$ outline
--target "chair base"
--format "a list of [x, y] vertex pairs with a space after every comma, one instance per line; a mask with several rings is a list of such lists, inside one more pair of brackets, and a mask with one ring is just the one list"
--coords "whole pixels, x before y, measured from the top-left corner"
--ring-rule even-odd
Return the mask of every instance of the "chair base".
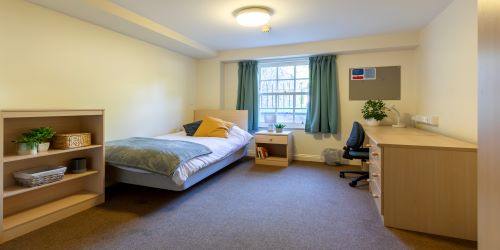
[[345, 178], [345, 174], [357, 174], [362, 175], [352, 180], [349, 184], [352, 187], [356, 187], [358, 182], [363, 180], [367, 180], [369, 177], [369, 172], [367, 171], [340, 171], [340, 176], [341, 178]]

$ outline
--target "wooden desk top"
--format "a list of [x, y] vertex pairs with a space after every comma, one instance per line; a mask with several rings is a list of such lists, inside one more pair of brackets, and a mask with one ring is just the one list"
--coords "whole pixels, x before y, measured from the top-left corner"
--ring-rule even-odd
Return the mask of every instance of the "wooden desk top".
[[427, 131], [415, 128], [394, 128], [390, 126], [385, 126], [371, 127], [365, 126], [364, 128], [367, 135], [381, 147], [387, 146], [396, 147], [410, 147], [431, 148], [466, 151], [477, 151], [477, 145]]

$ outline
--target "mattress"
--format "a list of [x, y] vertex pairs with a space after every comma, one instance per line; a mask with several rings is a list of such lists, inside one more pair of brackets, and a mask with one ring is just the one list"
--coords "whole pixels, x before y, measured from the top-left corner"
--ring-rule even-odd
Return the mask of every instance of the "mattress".
[[[197, 172], [206, 167], [221, 160], [247, 146], [252, 138], [252, 135], [236, 126], [234, 126], [231, 130], [228, 138], [204, 137], [199, 137], [187, 136], [185, 131], [154, 137], [158, 139], [178, 140], [198, 143], [207, 146], [213, 152], [210, 154], [194, 158], [182, 164], [176, 169], [171, 177], [172, 180], [175, 184], [180, 186], [184, 184], [188, 178]], [[153, 173], [144, 170], [122, 166], [113, 165], [113, 166], [127, 171], [139, 173]]]

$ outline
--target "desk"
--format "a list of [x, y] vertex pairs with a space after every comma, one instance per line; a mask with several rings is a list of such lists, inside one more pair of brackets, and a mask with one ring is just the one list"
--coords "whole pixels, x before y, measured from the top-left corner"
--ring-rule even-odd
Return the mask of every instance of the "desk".
[[370, 153], [369, 167], [370, 175], [370, 190], [385, 226], [470, 240], [477, 240], [477, 146], [472, 144], [423, 130], [412, 128], [395, 128], [383, 126], [379, 127], [365, 127]]

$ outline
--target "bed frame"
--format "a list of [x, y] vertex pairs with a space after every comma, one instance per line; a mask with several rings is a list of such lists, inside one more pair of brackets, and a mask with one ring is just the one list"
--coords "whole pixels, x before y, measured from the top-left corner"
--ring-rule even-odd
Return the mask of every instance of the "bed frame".
[[[204, 179], [223, 168], [246, 156], [248, 145], [246, 145], [234, 153], [227, 156], [195, 173], [186, 180], [183, 185], [178, 185], [172, 181], [171, 177], [154, 173], [149, 173], [130, 171], [110, 165], [106, 165], [106, 177], [115, 182], [119, 182], [137, 185], [177, 191], [183, 191]], [[194, 121], [203, 119], [204, 116], [211, 116], [235, 123], [239, 127], [245, 130], [248, 130], [248, 110], [194, 110]]]

